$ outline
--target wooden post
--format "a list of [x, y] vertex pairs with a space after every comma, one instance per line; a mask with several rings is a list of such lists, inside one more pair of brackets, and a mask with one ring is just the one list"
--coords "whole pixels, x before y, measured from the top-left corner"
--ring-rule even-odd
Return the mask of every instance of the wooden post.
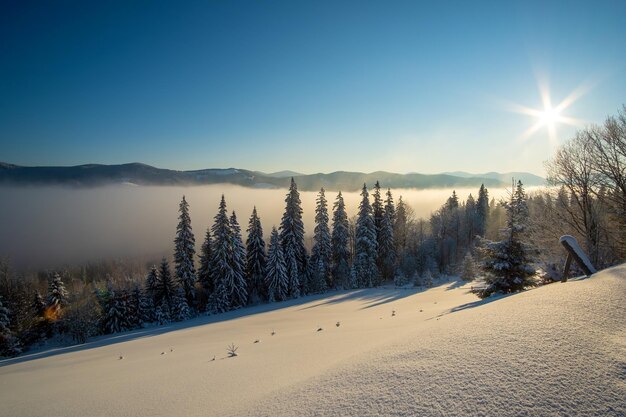
[[570, 253], [568, 252], [564, 268], [563, 276], [561, 280], [561, 282], [567, 282], [569, 271], [571, 265], [572, 257]]

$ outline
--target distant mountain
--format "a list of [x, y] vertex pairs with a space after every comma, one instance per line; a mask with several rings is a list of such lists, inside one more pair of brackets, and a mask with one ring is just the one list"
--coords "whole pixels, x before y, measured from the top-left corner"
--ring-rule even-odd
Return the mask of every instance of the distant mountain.
[[281, 171], [267, 174], [262, 172], [257, 172], [257, 174], [263, 175], [274, 178], [289, 178], [298, 176], [302, 176], [305, 175], [294, 171], [286, 170], [283, 171]]
[[322, 173], [307, 175], [291, 171], [284, 171], [268, 174], [236, 168], [181, 171], [157, 168], [141, 163], [133, 163], [117, 165], [106, 165], [92, 164], [64, 167], [29, 167], [0, 163], [0, 184], [23, 185], [60, 185], [86, 187], [114, 184], [165, 185], [231, 184], [255, 188], [287, 188], [291, 177], [294, 177], [301, 191], [316, 191], [322, 187], [331, 191], [355, 191], [360, 189], [365, 182], [371, 187], [378, 180], [383, 188], [413, 188], [417, 189], [467, 187], [478, 187], [483, 183], [488, 187], [501, 187], [509, 184], [508, 174], [497, 174], [505, 177], [463, 177], [458, 175], [442, 174], [430, 175], [414, 173], [410, 174], [399, 174], [380, 171], [371, 173], [349, 172], [339, 171], [327, 174]]
[[498, 180], [509, 185], [513, 177], [516, 181], [520, 179], [525, 186], [541, 186], [546, 184], [546, 179], [528, 172], [508, 172], [506, 173], [490, 172], [483, 174], [473, 174], [462, 171], [455, 171], [453, 172], [445, 172], [444, 175], [450, 175], [462, 178], [488, 178]]

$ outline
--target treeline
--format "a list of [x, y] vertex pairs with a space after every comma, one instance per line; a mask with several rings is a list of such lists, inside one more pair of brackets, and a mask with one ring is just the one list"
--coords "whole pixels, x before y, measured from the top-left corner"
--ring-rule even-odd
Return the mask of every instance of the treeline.
[[[487, 223], [488, 191], [481, 187], [477, 206], [470, 195], [467, 202], [459, 203], [455, 193], [433, 217], [430, 223], [438, 225], [434, 236], [424, 221], [415, 221], [412, 211], [400, 198], [396, 205], [390, 188], [384, 192], [376, 182], [371, 198], [367, 186], [363, 186], [357, 215], [349, 220], [342, 192], [338, 193], [331, 209], [323, 188], [317, 196], [312, 247], [307, 251], [304, 236], [303, 211], [296, 183], [292, 180], [285, 201], [285, 210], [278, 229], [274, 227], [267, 240], [256, 207], [249, 218], [245, 241], [236, 213], [228, 211], [225, 196], [221, 198], [218, 210], [196, 254], [196, 238], [192, 230], [189, 205], [184, 196], [179, 206], [179, 220], [174, 241], [173, 266], [164, 257], [159, 265], [151, 267], [145, 278], [129, 273], [133, 269], [112, 265], [88, 265], [77, 271], [49, 274], [47, 294], [42, 295], [40, 284], [10, 275], [8, 265], [4, 262], [0, 283], [0, 318], [2, 325], [2, 347], [4, 354], [13, 354], [30, 345], [58, 335], [68, 335], [76, 342], [82, 342], [91, 336], [118, 332], [138, 328], [147, 323], [163, 324], [187, 319], [201, 313], [219, 313], [258, 303], [279, 301], [328, 290], [373, 287], [392, 280], [399, 285], [410, 283], [430, 283], [433, 276], [452, 271], [456, 262], [467, 250], [473, 233], [481, 234]], [[64, 280], [70, 280], [72, 289], [68, 292]], [[40, 273], [40, 281], [46, 278]]]

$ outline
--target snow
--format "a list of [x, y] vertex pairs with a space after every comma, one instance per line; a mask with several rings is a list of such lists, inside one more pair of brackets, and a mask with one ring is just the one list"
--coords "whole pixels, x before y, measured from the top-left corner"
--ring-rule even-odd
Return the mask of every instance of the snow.
[[[584, 279], [552, 284], [515, 295], [479, 300], [467, 291], [472, 283], [448, 282], [427, 290], [382, 288], [338, 292], [234, 311], [219, 315], [97, 339], [80, 348], [61, 349], [0, 362], [0, 402], [3, 416], [88, 416], [325, 415], [400, 415], [447, 416], [484, 415], [498, 416], [531, 415], [625, 416], [626, 412], [626, 308], [626, 263]], [[234, 342], [238, 357], [227, 358], [227, 346]]]

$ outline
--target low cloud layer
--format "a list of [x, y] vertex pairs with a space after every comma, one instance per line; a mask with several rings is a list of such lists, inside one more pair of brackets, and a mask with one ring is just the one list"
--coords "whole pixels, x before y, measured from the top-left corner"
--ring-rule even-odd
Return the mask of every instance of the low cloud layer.
[[[15, 266], [46, 267], [112, 258], [154, 256], [155, 258], [172, 252], [180, 198], [185, 195], [190, 205], [193, 228], [199, 248], [217, 210], [221, 194], [225, 195], [229, 211], [235, 210], [244, 233], [252, 210], [256, 204], [267, 237], [274, 225], [278, 227], [284, 209], [286, 190], [270, 190], [243, 188], [237, 186], [219, 185], [184, 187], [143, 187], [127, 185], [83, 189], [56, 187], [0, 187], [0, 257], [8, 257]], [[417, 217], [426, 217], [445, 202], [453, 190], [404, 190], [392, 190], [396, 203], [400, 195], [413, 209]], [[312, 238], [316, 192], [301, 192], [307, 240]], [[349, 216], [356, 214], [360, 197], [358, 192], [343, 193]], [[457, 189], [457, 193], [462, 201], [471, 193], [476, 197], [478, 189]], [[337, 193], [326, 192], [330, 211]], [[498, 198], [505, 194], [505, 190], [490, 190], [491, 196]]]

